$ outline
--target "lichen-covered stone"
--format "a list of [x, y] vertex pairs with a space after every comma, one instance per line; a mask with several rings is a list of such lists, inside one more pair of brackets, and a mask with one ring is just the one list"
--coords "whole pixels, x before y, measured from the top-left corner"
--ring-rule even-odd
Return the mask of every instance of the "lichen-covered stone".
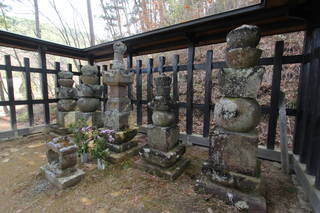
[[102, 86], [100, 85], [82, 84], [76, 86], [77, 90], [77, 94], [79, 98], [83, 97], [93, 98], [100, 98], [102, 94]]
[[220, 92], [222, 96], [231, 97], [256, 98], [260, 87], [265, 69], [262, 67], [253, 67], [255, 68], [239, 69], [227, 68], [221, 69], [218, 75], [219, 85]]
[[239, 48], [231, 49], [226, 51], [226, 62], [229, 68], [234, 68], [240, 69], [252, 67], [257, 65], [262, 52], [260, 49], [248, 47], [244, 47], [246, 48]]
[[182, 157], [186, 150], [184, 145], [178, 145], [174, 148], [167, 152], [165, 152], [155, 149], [151, 148], [147, 145], [140, 150], [139, 155], [146, 161], [151, 163], [162, 167], [165, 168], [169, 167], [173, 165]]
[[150, 148], [157, 149], [162, 151], [167, 152], [171, 149], [177, 145], [179, 137], [180, 132], [179, 131], [179, 127], [175, 125], [168, 127], [159, 127], [151, 125], [150, 124], [147, 128], [148, 140], [148, 144]]
[[110, 151], [118, 153], [124, 152], [132, 148], [137, 146], [138, 145], [137, 142], [133, 141], [129, 141], [119, 144], [110, 143], [106, 143], [106, 146]]
[[67, 87], [71, 88], [73, 86], [74, 82], [74, 80], [70, 79], [58, 79], [58, 81], [59, 85], [63, 87]]
[[96, 111], [92, 112], [77, 112], [77, 122], [80, 119], [85, 121], [87, 125], [88, 126], [98, 127], [97, 128], [103, 127], [104, 121], [104, 113], [100, 111]]
[[62, 99], [58, 101], [57, 108], [58, 110], [63, 112], [67, 112], [75, 110], [77, 103], [77, 101], [72, 99]]
[[115, 110], [113, 111], [106, 111], [105, 114], [105, 121], [104, 126], [107, 128], [112, 129], [116, 131], [122, 130], [128, 128], [129, 128], [128, 120], [129, 118], [130, 113], [128, 112], [120, 112]]
[[97, 66], [87, 65], [85, 65], [81, 67], [81, 71], [82, 75], [91, 76], [96, 76], [98, 74], [98, 70]]
[[131, 140], [136, 136], [138, 132], [138, 128], [129, 128], [127, 129], [126, 129], [122, 131], [118, 131], [114, 134], [114, 138], [115, 138], [114, 142], [111, 142], [109, 143], [120, 144], [127, 142]]
[[209, 161], [213, 162], [213, 168], [217, 170], [223, 170], [227, 172], [235, 172], [252, 176], [257, 176], [259, 173], [259, 166], [258, 161], [256, 156], [258, 148], [258, 135], [256, 131], [245, 133], [231, 132], [217, 128], [215, 128], [211, 135], [212, 145], [211, 150], [213, 151], [209, 157]]
[[131, 110], [131, 106], [130, 104], [131, 102], [129, 98], [127, 97], [121, 97], [117, 98], [113, 97], [109, 99], [106, 106], [108, 110], [108, 111], [115, 110], [116, 110], [120, 112], [129, 112]]
[[73, 124], [77, 122], [77, 113], [79, 112], [74, 111], [68, 112], [64, 112], [57, 110], [57, 122], [59, 125], [60, 126], [65, 128], [69, 128], [71, 124]]
[[229, 131], [242, 132], [247, 132], [255, 128], [258, 124], [260, 120], [261, 114], [260, 106], [255, 99], [234, 98], [230, 98], [224, 97], [219, 100], [219, 102], [215, 105], [214, 114], [214, 118], [218, 126]]
[[74, 88], [62, 87], [60, 88], [58, 88], [58, 99], [75, 99], [77, 95], [76, 90]]
[[62, 71], [58, 73], [58, 78], [61, 79], [72, 79], [73, 75], [73, 73], [69, 71]]
[[229, 32], [226, 38], [227, 44], [227, 49], [241, 48], [244, 47], [255, 47], [259, 44], [261, 34], [259, 29], [257, 26], [249, 25], [243, 25]]
[[95, 75], [82, 75], [81, 74], [80, 79], [84, 84], [90, 84], [92, 85], [99, 84], [99, 77]]
[[82, 97], [78, 99], [77, 104], [78, 107], [81, 112], [93, 112], [99, 109], [100, 105], [100, 100], [96, 98]]
[[157, 126], [164, 127], [171, 126], [175, 121], [175, 116], [174, 112], [166, 111], [154, 111], [152, 115], [152, 120], [154, 125]]

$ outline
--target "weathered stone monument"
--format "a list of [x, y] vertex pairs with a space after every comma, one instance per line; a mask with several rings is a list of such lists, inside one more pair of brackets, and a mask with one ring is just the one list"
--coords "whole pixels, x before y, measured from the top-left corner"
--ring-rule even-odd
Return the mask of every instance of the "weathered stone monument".
[[97, 66], [86, 65], [81, 68], [82, 75], [80, 77], [81, 83], [76, 86], [78, 98], [77, 105], [80, 112], [77, 115], [77, 119], [81, 118], [87, 121], [88, 126], [101, 127], [103, 126], [103, 114], [101, 111], [97, 111], [101, 106], [100, 102], [100, 98], [102, 94], [102, 87], [100, 84], [98, 74], [98, 70]]
[[47, 143], [47, 154], [48, 164], [42, 167], [41, 169], [47, 179], [54, 185], [61, 189], [63, 189], [74, 185], [78, 183], [81, 179], [85, 173], [80, 169], [76, 168], [77, 160], [77, 146], [71, 142], [71, 138], [67, 136], [61, 136], [63, 137], [58, 137]]
[[162, 74], [155, 79], [156, 89], [156, 95], [151, 103], [148, 105], [154, 110], [152, 116], [153, 125], [147, 126], [148, 144], [143, 147], [139, 153], [142, 159], [137, 162], [137, 167], [154, 175], [156, 175], [171, 180], [176, 179], [184, 170], [190, 162], [189, 160], [182, 157], [186, 150], [185, 146], [179, 143], [179, 128], [176, 122], [174, 111], [176, 104], [170, 97], [171, 83], [171, 78]]
[[137, 128], [129, 126], [130, 104], [130, 100], [128, 97], [128, 87], [133, 81], [134, 74], [129, 72], [125, 69], [123, 60], [123, 56], [127, 49], [126, 45], [121, 42], [116, 42], [113, 46], [114, 52], [114, 56], [113, 65], [112, 69], [103, 73], [103, 84], [108, 86], [108, 100], [106, 105], [106, 109], [107, 109], [104, 113], [104, 127], [115, 131], [115, 140], [107, 142], [107, 146], [112, 153], [110, 155], [108, 160], [114, 163], [122, 161], [129, 157], [137, 154], [139, 148], [138, 143], [132, 140], [136, 136], [137, 132]]
[[249, 212], [266, 212], [266, 202], [262, 195], [263, 193], [263, 183], [260, 176], [260, 165], [257, 158], [258, 140], [258, 136], [256, 128], [260, 120], [260, 107], [256, 99], [263, 75], [265, 71], [263, 67], [256, 66], [261, 55], [262, 51], [256, 48], [260, 40], [260, 30], [255, 26], [244, 25], [231, 31], [227, 36], [227, 40], [226, 61], [229, 68], [221, 69], [219, 75], [220, 92], [222, 97], [215, 107], [214, 116], [217, 125], [211, 133], [211, 142], [208, 161], [204, 163], [201, 176], [197, 181], [195, 188], [198, 192], [210, 193], [217, 197], [233, 204], [240, 208]]
[[56, 93], [59, 100], [57, 106], [57, 123], [58, 123], [60, 127], [67, 128], [68, 126], [76, 121], [76, 110], [75, 112], [76, 104], [76, 100], [77, 96], [75, 88], [73, 88], [74, 80], [72, 79], [73, 77], [73, 73], [68, 71], [63, 71], [58, 73], [58, 82], [60, 86], [60, 87], [56, 88]]

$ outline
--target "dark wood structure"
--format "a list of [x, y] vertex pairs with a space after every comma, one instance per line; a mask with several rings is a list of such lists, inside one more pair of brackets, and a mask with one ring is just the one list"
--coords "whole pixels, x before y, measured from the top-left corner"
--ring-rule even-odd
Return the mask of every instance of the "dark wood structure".
[[[260, 27], [264, 36], [297, 31], [306, 31], [305, 50], [303, 55], [284, 56], [284, 42], [276, 42], [274, 57], [260, 59], [259, 65], [273, 65], [272, 89], [270, 106], [263, 106], [263, 112], [269, 114], [267, 149], [260, 152], [260, 157], [279, 161], [279, 156], [272, 151], [275, 147], [275, 139], [277, 124], [281, 76], [282, 66], [286, 64], [302, 64], [303, 68], [300, 75], [298, 109], [286, 109], [289, 116], [296, 116], [296, 125], [293, 154], [294, 168], [307, 190], [314, 208], [320, 208], [320, 195], [311, 190], [314, 184], [320, 190], [320, 137], [319, 133], [320, 123], [320, 76], [319, 72], [320, 66], [320, 20], [317, 15], [318, 11], [317, 0], [265, 0], [260, 4], [194, 20], [117, 40], [123, 42], [128, 46], [127, 59], [127, 68], [136, 74], [136, 88], [129, 87], [128, 92], [132, 102], [136, 107], [138, 125], [142, 125], [142, 108], [152, 99], [153, 83], [153, 75], [158, 72], [172, 72], [173, 80], [173, 97], [180, 105], [176, 110], [177, 116], [180, 108], [186, 108], [186, 134], [182, 134], [181, 138], [190, 143], [204, 146], [208, 145], [208, 137], [210, 126], [210, 116], [215, 104], [211, 103], [212, 89], [212, 83], [211, 78], [213, 69], [218, 69], [226, 66], [224, 61], [213, 61], [213, 52], [208, 50], [204, 64], [194, 64], [194, 58], [195, 48], [199, 46], [204, 45], [224, 42], [226, 35], [230, 30], [243, 24], [254, 24]], [[28, 105], [29, 124], [33, 127], [34, 119], [33, 104], [44, 104], [44, 110], [45, 124], [50, 124], [49, 104], [57, 102], [57, 99], [49, 99], [48, 94], [47, 74], [57, 74], [60, 70], [60, 64], [56, 63], [55, 69], [47, 69], [46, 60], [46, 54], [50, 54], [85, 60], [90, 63], [111, 60], [113, 56], [112, 46], [115, 41], [108, 42], [91, 47], [80, 49], [11, 33], [0, 31], [0, 45], [32, 51], [37, 51], [41, 60], [41, 68], [31, 68], [29, 59], [25, 58], [23, 67], [12, 66], [10, 56], [5, 56], [5, 64], [0, 66], [0, 70], [5, 70], [6, 74], [9, 100], [0, 102], [0, 106], [9, 106], [10, 110], [12, 131], [0, 132], [0, 137], [9, 137], [26, 134], [33, 129], [17, 129], [16, 106], [24, 104]], [[140, 59], [133, 65], [133, 57], [135, 56], [172, 50], [182, 49], [187, 47], [188, 53], [188, 59], [186, 64], [179, 64], [179, 55], [174, 55], [172, 59], [172, 66], [165, 66], [165, 57], [160, 57], [159, 67], [153, 67], [153, 59], [147, 60], [147, 67], [143, 68]], [[13, 71], [26, 73], [27, 100], [15, 100], [14, 96], [12, 75]], [[193, 104], [193, 75], [198, 72], [205, 72], [204, 97], [203, 104]], [[43, 100], [33, 100], [31, 94], [31, 85], [30, 76], [32, 72], [41, 73]], [[202, 137], [193, 135], [193, 118], [194, 110], [200, 110], [204, 113]], [[186, 102], [179, 102], [179, 89], [178, 74], [182, 71], [187, 71], [187, 97]], [[147, 99], [142, 98], [142, 76], [147, 74]], [[302, 166], [306, 165], [306, 172], [314, 178], [314, 182], [304, 179]], [[152, 110], [148, 109], [147, 116], [147, 123], [151, 123]], [[104, 95], [101, 99], [105, 103], [108, 97]], [[136, 91], [136, 99], [133, 99], [132, 91]], [[70, 64], [68, 69], [72, 71]], [[78, 71], [73, 74], [79, 75]]]

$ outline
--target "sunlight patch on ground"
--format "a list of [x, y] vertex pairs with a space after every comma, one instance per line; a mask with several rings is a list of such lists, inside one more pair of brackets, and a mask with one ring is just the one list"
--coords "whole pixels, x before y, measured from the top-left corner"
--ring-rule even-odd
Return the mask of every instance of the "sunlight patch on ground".
[[93, 200], [91, 200], [85, 197], [83, 197], [79, 200], [85, 205], [88, 206], [93, 204]]
[[43, 143], [35, 143], [37, 144], [32, 144], [26, 147], [31, 148], [35, 148], [39, 147], [43, 145]]

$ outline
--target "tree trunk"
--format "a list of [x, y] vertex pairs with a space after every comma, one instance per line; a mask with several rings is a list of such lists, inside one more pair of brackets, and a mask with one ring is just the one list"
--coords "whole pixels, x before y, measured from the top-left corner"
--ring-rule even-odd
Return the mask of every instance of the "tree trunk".
[[95, 37], [93, 25], [93, 20], [92, 13], [91, 4], [91, 0], [87, 0], [87, 10], [89, 23], [90, 37], [90, 44], [91, 46], [95, 45]]

